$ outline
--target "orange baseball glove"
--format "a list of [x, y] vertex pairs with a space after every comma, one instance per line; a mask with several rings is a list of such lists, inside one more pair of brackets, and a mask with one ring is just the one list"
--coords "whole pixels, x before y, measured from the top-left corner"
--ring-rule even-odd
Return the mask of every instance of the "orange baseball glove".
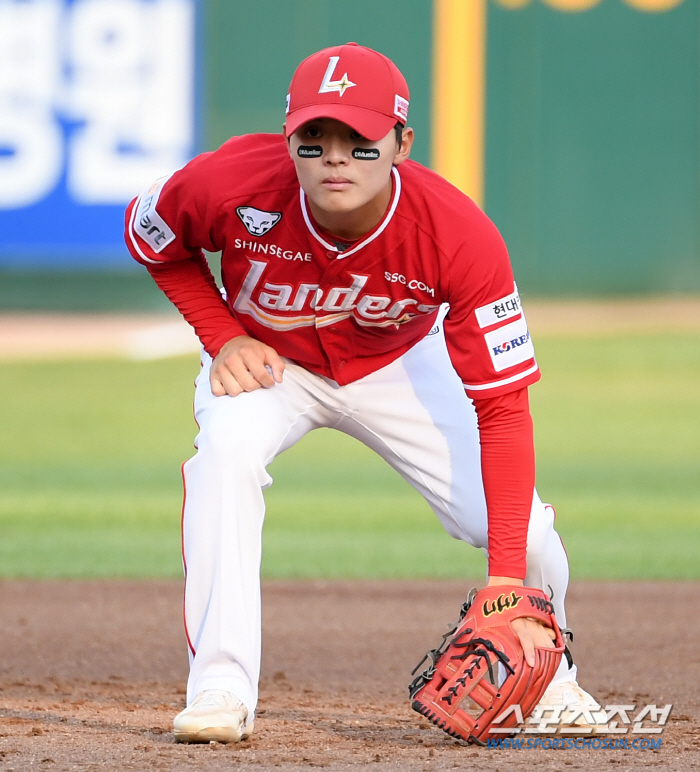
[[[409, 685], [412, 707], [450, 735], [471, 743], [484, 744], [489, 737], [503, 736], [522, 719], [527, 718], [540, 700], [556, 671], [565, 648], [561, 632], [556, 622], [552, 603], [541, 589], [507, 585], [484, 588], [478, 592], [472, 591], [466, 603], [462, 606], [459, 623], [446, 634], [438, 647], [428, 652], [412, 673], [415, 673], [428, 658], [431, 664]], [[534, 619], [553, 629], [557, 635], [552, 648], [535, 648], [535, 667], [530, 667], [525, 660], [520, 641], [510, 622], [521, 617]], [[497, 727], [498, 733], [490, 733], [491, 729]]]

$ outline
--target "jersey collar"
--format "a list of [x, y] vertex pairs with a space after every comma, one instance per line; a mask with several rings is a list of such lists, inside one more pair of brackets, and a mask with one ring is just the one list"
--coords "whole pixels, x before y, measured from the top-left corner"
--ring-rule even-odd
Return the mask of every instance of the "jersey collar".
[[329, 251], [337, 253], [337, 259], [343, 259], [355, 253], [378, 237], [387, 226], [392, 218], [398, 204], [401, 192], [401, 179], [397, 167], [393, 166], [392, 171], [394, 183], [394, 189], [391, 202], [383, 219], [378, 226], [365, 237], [359, 240], [350, 248], [341, 252], [335, 245], [322, 237], [314, 226], [308, 207], [308, 203], [303, 188], [300, 187], [300, 196], [301, 208], [305, 223], [312, 236]]

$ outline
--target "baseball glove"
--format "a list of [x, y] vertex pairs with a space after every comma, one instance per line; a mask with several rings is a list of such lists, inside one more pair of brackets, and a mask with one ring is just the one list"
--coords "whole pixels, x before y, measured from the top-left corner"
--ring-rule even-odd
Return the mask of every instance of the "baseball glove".
[[[541, 589], [505, 585], [485, 588], [477, 592], [473, 589], [462, 607], [459, 622], [444, 635], [438, 647], [428, 652], [412, 673], [414, 674], [428, 658], [430, 664], [409, 686], [412, 707], [450, 735], [468, 742], [483, 745], [488, 737], [502, 736], [528, 716], [540, 700], [556, 671], [565, 648], [561, 632], [555, 620], [552, 603]], [[519, 638], [510, 625], [513, 620], [521, 616], [538, 620], [555, 631], [554, 648], [535, 648], [535, 667], [527, 665]]]

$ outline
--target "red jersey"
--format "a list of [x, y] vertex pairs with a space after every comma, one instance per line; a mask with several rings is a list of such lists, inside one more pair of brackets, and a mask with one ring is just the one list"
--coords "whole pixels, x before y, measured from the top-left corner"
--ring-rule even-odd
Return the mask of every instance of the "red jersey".
[[492, 222], [472, 201], [443, 178], [411, 160], [393, 169], [391, 204], [380, 224], [346, 249], [315, 224], [282, 135], [249, 135], [231, 139], [215, 152], [203, 154], [132, 202], [127, 212], [127, 244], [134, 258], [147, 265], [187, 260], [205, 251], [222, 251], [222, 277], [232, 320], [220, 317], [226, 329], [199, 331], [205, 348], [214, 357], [226, 339], [245, 333], [272, 346], [278, 353], [313, 371], [345, 385], [392, 362], [428, 333], [442, 302], [451, 304], [444, 329], [452, 362], [471, 398], [493, 396], [524, 387], [540, 377], [504, 242]]
[[[392, 197], [384, 217], [371, 232], [349, 245], [336, 240], [315, 224], [282, 135], [249, 135], [230, 139], [217, 151], [200, 155], [168, 178], [163, 178], [129, 205], [126, 215], [126, 242], [134, 258], [142, 263], [191, 324], [212, 358], [229, 339], [245, 334], [262, 341], [304, 367], [344, 385], [383, 367], [402, 355], [430, 331], [442, 302], [451, 304], [443, 327], [451, 360], [477, 408], [482, 453], [481, 464], [489, 517], [489, 573], [524, 578], [527, 531], [534, 484], [534, 449], [526, 389], [540, 375], [504, 242], [492, 222], [472, 201], [444, 179], [419, 164], [407, 161], [392, 170]], [[201, 251], [222, 252], [222, 278], [227, 297], [224, 302]]]

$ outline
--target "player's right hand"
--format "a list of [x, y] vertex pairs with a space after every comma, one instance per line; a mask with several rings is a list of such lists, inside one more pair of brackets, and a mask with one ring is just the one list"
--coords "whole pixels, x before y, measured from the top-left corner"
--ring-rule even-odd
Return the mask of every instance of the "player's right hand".
[[261, 388], [270, 388], [276, 383], [281, 383], [285, 366], [284, 361], [273, 348], [249, 336], [237, 336], [226, 343], [213, 361], [210, 374], [210, 381], [212, 392], [215, 396], [229, 395], [234, 397], [244, 392], [251, 392]]

